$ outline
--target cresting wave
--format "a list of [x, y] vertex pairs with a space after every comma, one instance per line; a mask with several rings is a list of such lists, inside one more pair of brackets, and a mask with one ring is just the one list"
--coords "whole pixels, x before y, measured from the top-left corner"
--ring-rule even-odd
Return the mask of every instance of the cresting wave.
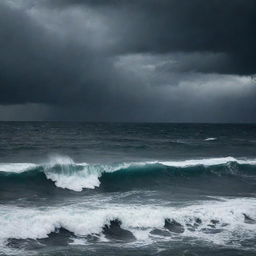
[[0, 164], [0, 181], [5, 179], [18, 181], [20, 178], [25, 179], [30, 179], [36, 176], [41, 179], [46, 179], [53, 181], [57, 187], [78, 191], [82, 191], [84, 188], [93, 189], [100, 186], [101, 182], [108, 181], [112, 179], [118, 180], [120, 182], [123, 177], [148, 177], [152, 176], [155, 180], [156, 177], [163, 178], [166, 176], [180, 177], [185, 176], [199, 176], [203, 174], [208, 175], [240, 175], [246, 173], [253, 175], [255, 175], [256, 161], [255, 159], [237, 159], [232, 157], [214, 158], [193, 160], [175, 161], [155, 161], [141, 162], [123, 163], [110, 165], [98, 164], [76, 163], [69, 157], [55, 157], [45, 164], [23, 163], [14, 163]]
[[[196, 239], [204, 240], [223, 245], [238, 243], [242, 241], [255, 238], [256, 232], [256, 217], [255, 213], [256, 205], [256, 200], [252, 198], [246, 198], [234, 199], [222, 198], [222, 201], [207, 201], [188, 206], [178, 208], [161, 206], [145, 205], [106, 204], [102, 203], [100, 207], [89, 207], [85, 205], [73, 205], [54, 207], [32, 208], [27, 208], [12, 206], [4, 206], [0, 208], [0, 244], [4, 245], [8, 243], [9, 239], [43, 239], [60, 229], [70, 232], [76, 237], [88, 238], [88, 235], [94, 235], [97, 237], [102, 237], [112, 238], [107, 230], [113, 223], [121, 226], [115, 228], [111, 235], [116, 231], [126, 235], [123, 230], [127, 230], [137, 240], [151, 242], [156, 238], [171, 239], [176, 236], [183, 237], [193, 237]], [[248, 246], [255, 246], [254, 243]]]

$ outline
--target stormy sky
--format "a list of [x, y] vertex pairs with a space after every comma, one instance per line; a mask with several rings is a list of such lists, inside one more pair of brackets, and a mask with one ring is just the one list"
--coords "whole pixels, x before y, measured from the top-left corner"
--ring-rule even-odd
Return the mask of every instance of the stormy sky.
[[256, 0], [80, 0], [0, 0], [0, 120], [55, 120], [165, 122], [256, 122], [256, 4]]

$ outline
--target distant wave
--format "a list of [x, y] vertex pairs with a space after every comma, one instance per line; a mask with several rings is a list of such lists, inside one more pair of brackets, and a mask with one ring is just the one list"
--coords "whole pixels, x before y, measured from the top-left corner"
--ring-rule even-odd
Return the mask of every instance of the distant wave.
[[206, 137], [205, 141], [213, 141], [217, 140], [217, 138], [211, 137], [207, 138]]
[[203, 174], [210, 175], [239, 175], [244, 172], [255, 173], [256, 160], [252, 159], [238, 159], [231, 157], [215, 158], [179, 161], [157, 161], [141, 162], [123, 163], [110, 165], [98, 164], [76, 163], [69, 157], [56, 157], [51, 159], [48, 163], [39, 165], [32, 163], [18, 163], [0, 164], [0, 180], [6, 180], [6, 182], [16, 182], [30, 180], [35, 177], [43, 182], [47, 179], [55, 183], [56, 187], [77, 191], [81, 191], [85, 188], [89, 189], [93, 189], [100, 186], [102, 181], [103, 183], [120, 182], [129, 182], [129, 178], [140, 180], [142, 186], [148, 180], [163, 179], [172, 177], [195, 176], [199, 176]]

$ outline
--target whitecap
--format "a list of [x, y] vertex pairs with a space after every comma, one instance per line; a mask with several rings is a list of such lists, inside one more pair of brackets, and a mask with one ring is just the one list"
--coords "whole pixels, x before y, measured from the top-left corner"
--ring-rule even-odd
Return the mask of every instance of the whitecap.
[[207, 138], [206, 137], [205, 141], [213, 141], [217, 140], [217, 138], [211, 137]]

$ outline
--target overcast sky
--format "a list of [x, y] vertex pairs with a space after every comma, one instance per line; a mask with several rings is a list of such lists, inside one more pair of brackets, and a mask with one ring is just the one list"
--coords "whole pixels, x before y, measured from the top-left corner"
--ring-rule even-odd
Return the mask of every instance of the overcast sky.
[[256, 0], [250, 0], [35, 0], [0, 0], [0, 120], [64, 120], [111, 121], [188, 122], [256, 122], [256, 79], [252, 77], [256, 72]]

